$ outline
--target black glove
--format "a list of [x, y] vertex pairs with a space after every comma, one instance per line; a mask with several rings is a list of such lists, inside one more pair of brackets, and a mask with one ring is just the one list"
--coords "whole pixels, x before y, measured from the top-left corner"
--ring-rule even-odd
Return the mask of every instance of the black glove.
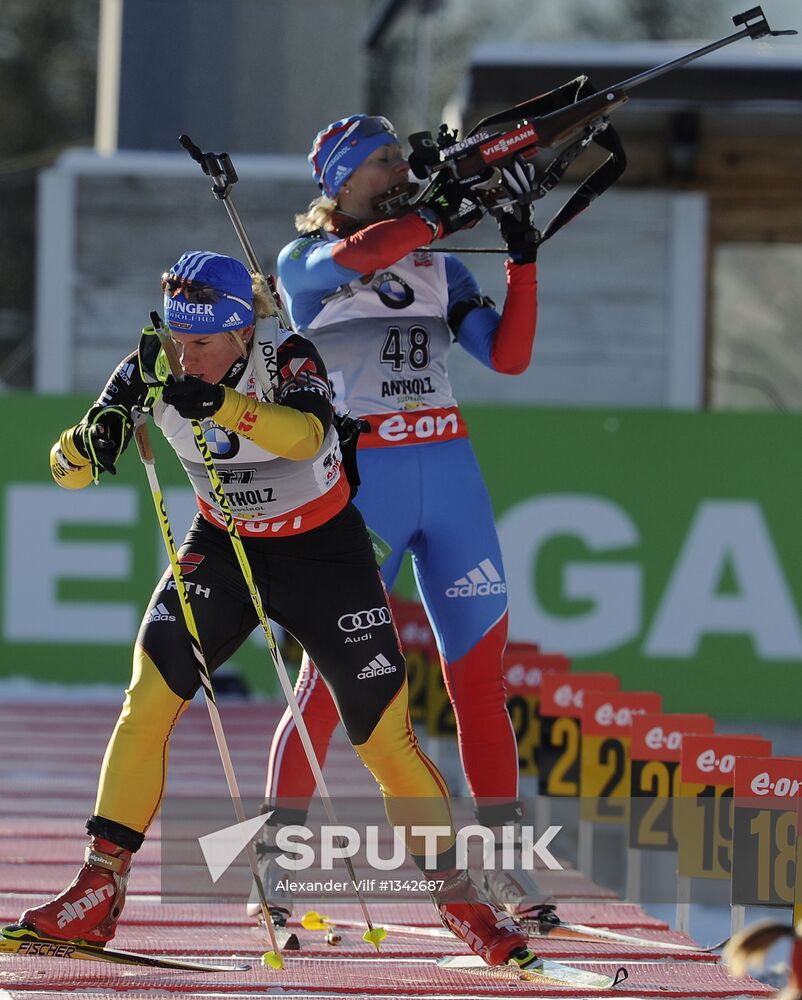
[[448, 235], [462, 229], [470, 228], [482, 218], [485, 210], [480, 201], [478, 193], [470, 186], [478, 181], [475, 176], [468, 181], [459, 180], [444, 170], [439, 173], [433, 182], [432, 187], [418, 209], [425, 216], [427, 210], [433, 213], [442, 225], [442, 236]]
[[92, 408], [73, 433], [73, 441], [79, 452], [90, 460], [93, 478], [97, 482], [99, 476], [103, 471], [116, 476], [116, 462], [129, 443], [133, 428], [129, 413], [124, 408], [116, 406], [98, 406]]
[[194, 376], [188, 375], [181, 381], [176, 381], [171, 375], [168, 378], [161, 396], [164, 402], [175, 407], [181, 416], [188, 419], [202, 419], [210, 417], [222, 406], [225, 394], [222, 386], [206, 382]]
[[515, 201], [497, 214], [501, 234], [508, 248], [510, 258], [515, 263], [521, 264], [535, 262], [541, 235], [534, 225], [533, 218], [533, 200], [536, 188], [534, 165], [517, 156], [510, 165], [502, 168], [503, 186], [507, 195]]

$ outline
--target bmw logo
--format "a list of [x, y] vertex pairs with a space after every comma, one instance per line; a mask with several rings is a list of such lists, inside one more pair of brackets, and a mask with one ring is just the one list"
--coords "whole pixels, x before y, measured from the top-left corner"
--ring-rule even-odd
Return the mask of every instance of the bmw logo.
[[402, 309], [412, 304], [415, 299], [414, 291], [402, 278], [391, 271], [385, 271], [376, 273], [370, 286], [387, 308], [396, 309]]
[[209, 423], [204, 429], [204, 437], [211, 454], [215, 459], [232, 459], [237, 455], [240, 446], [238, 436], [234, 433], [213, 423]]

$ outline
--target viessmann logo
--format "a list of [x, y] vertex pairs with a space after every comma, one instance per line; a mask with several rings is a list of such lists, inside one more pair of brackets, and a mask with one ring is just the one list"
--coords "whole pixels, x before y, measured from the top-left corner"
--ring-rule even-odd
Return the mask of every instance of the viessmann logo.
[[508, 153], [529, 142], [529, 140], [537, 138], [537, 131], [530, 125], [522, 128], [508, 135], [499, 137], [496, 141], [484, 146], [482, 152], [486, 158]]

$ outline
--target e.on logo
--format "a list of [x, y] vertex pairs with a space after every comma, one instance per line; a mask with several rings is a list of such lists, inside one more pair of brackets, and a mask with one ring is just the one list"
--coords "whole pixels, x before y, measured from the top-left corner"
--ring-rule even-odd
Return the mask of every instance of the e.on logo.
[[699, 770], [704, 773], [709, 774], [716, 770], [722, 775], [726, 775], [734, 770], [735, 762], [735, 756], [731, 753], [724, 753], [717, 757], [716, 751], [712, 749], [708, 749], [701, 752], [696, 759], [696, 765]]
[[750, 790], [757, 795], [772, 795], [780, 798], [797, 796], [800, 788], [800, 780], [782, 775], [774, 780], [767, 771], [763, 771], [759, 774], [754, 776], [750, 784]]
[[744, 757], [752, 758], [771, 754], [771, 742], [758, 736], [738, 734], [712, 734], [710, 735], [686, 735], [683, 740], [681, 755], [681, 779], [683, 783], [731, 787], [734, 783], [734, 775], [737, 759]]
[[748, 801], [757, 798], [762, 800], [761, 808], [795, 809], [797, 804], [779, 800], [796, 799], [802, 790], [802, 758], [740, 757], [736, 763], [734, 783], [735, 798]]
[[607, 727], [628, 728], [632, 725], [633, 712], [639, 711], [633, 709], [628, 706], [623, 706], [617, 709], [608, 701], [598, 707], [594, 715], [595, 721], [601, 726]]
[[378, 427], [379, 436], [386, 442], [397, 443], [412, 440], [442, 439], [459, 436], [460, 425], [456, 411], [430, 411], [417, 415], [413, 412], [407, 413], [397, 413], [383, 420]]
[[664, 731], [663, 727], [658, 725], [649, 730], [645, 736], [645, 742], [648, 747], [655, 750], [664, 749], [675, 750], [681, 748], [682, 738], [682, 733], [676, 730], [668, 732]]
[[534, 689], [539, 689], [544, 675], [542, 670], [538, 667], [527, 667], [522, 664], [515, 664], [506, 671], [505, 680], [509, 687], [524, 687]]
[[570, 669], [570, 660], [561, 654], [545, 653], [535, 644], [530, 643], [510, 642], [505, 650], [503, 658], [504, 679], [509, 693], [526, 694], [539, 694], [545, 677], [554, 672], [560, 673], [565, 677]]
[[715, 726], [714, 720], [709, 715], [684, 713], [670, 713], [652, 714], [646, 713], [633, 719], [631, 739], [631, 756], [633, 760], [659, 760], [678, 763], [684, 738], [688, 734], [712, 734]]
[[661, 707], [661, 696], [653, 692], [595, 692], [587, 692], [582, 718], [583, 733], [600, 735], [609, 734], [630, 734], [634, 717], [649, 712], [658, 712]]
[[616, 692], [621, 684], [615, 675], [608, 673], [574, 673], [567, 677], [564, 672], [549, 672], [543, 674], [539, 712], [541, 716], [554, 717], [566, 717], [581, 718], [585, 697], [589, 691], [599, 691]]
[[573, 707], [580, 709], [583, 707], [584, 688], [575, 688], [570, 684], [566, 683], [561, 685], [554, 693], [554, 700], [555, 704], [562, 708]]

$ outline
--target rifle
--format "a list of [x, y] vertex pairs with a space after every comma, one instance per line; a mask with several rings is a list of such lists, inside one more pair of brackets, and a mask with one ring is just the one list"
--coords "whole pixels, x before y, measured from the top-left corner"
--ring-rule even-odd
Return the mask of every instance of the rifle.
[[[628, 101], [630, 92], [640, 85], [740, 39], [797, 34], [795, 30], [772, 31], [760, 5], [732, 17], [738, 31], [597, 92], [586, 75], [582, 75], [553, 90], [486, 117], [479, 121], [465, 138], [458, 141], [457, 132], [442, 124], [435, 139], [429, 130], [410, 134], [410, 170], [421, 180], [431, 179], [446, 170], [471, 188], [488, 211], [497, 214], [518, 203], [500, 184], [500, 168], [509, 165], [517, 155], [529, 161], [541, 151], [564, 145], [540, 174], [529, 202], [543, 197], [558, 184], [570, 164], [594, 143], [610, 154], [580, 185], [542, 231], [541, 242], [551, 237], [622, 176], [627, 158], [618, 135], [606, 116]], [[378, 199], [376, 206], [382, 214], [395, 214], [399, 208], [413, 207], [408, 186], [402, 185]], [[422, 202], [429, 189], [429, 185], [414, 197], [414, 204]]]

